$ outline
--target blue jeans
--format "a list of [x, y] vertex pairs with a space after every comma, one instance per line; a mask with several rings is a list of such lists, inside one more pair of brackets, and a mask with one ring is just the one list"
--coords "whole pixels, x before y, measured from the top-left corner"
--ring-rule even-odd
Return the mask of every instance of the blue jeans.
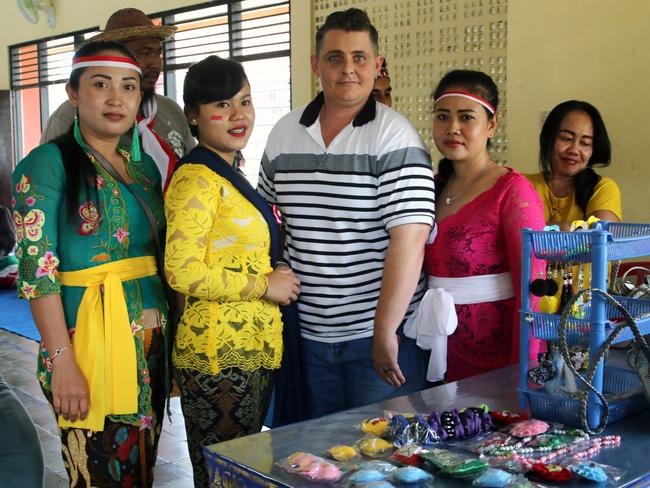
[[372, 365], [372, 337], [337, 343], [324, 343], [303, 338], [303, 369], [306, 374], [309, 399], [309, 417], [314, 418], [338, 411], [378, 402], [390, 398], [408, 394], [428, 388], [430, 384], [426, 379], [429, 351], [424, 351], [417, 347], [414, 340], [407, 338], [400, 334], [400, 341], [398, 357], [398, 363], [407, 381], [399, 388], [388, 384], [377, 375]]

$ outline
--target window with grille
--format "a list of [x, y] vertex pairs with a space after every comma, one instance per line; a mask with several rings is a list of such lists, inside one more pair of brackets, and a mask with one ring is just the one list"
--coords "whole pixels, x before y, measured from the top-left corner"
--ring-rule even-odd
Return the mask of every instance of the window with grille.
[[82, 45], [84, 41], [98, 33], [97, 28], [17, 45], [10, 47], [10, 61], [12, 104], [12, 113], [14, 133], [14, 155], [15, 161], [19, 160], [38, 144], [42, 128], [50, 114], [67, 98], [65, 87], [70, 71], [71, 59], [76, 49]]
[[[255, 183], [264, 146], [270, 129], [279, 118], [290, 110], [290, 11], [289, 0], [243, 0], [213, 2], [148, 15], [154, 22], [177, 26], [177, 31], [173, 39], [164, 44], [165, 70], [156, 87], [157, 91], [170, 97], [183, 106], [182, 95], [185, 73], [190, 65], [210, 55], [216, 55], [237, 60], [243, 64], [251, 86], [256, 115], [254, 131], [244, 152], [246, 163], [243, 169], [249, 179]], [[97, 27], [89, 30], [10, 47], [13, 103], [14, 137], [14, 154], [17, 162], [38, 144], [41, 130], [50, 114], [67, 98], [64, 87], [70, 72], [71, 59], [76, 49], [87, 39], [98, 33]]]
[[290, 109], [290, 12], [289, 1], [257, 0], [244, 0], [216, 5], [214, 1], [201, 8], [186, 9], [159, 14], [164, 24], [175, 25], [177, 29], [174, 39], [165, 44], [165, 78], [164, 83], [166, 94], [183, 106], [182, 95], [185, 73], [191, 64], [213, 54], [242, 62], [251, 86], [253, 102], [256, 110], [256, 120], [253, 133], [244, 152], [246, 162], [243, 169], [250, 181], [256, 183], [260, 160], [268, 135], [275, 122]]

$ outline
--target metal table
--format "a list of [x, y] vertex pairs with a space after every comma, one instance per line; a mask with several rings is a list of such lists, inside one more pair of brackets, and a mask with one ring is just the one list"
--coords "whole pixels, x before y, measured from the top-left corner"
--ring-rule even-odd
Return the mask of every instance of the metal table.
[[[352, 444], [363, 435], [357, 426], [365, 419], [384, 415], [384, 411], [429, 413], [434, 410], [441, 411], [487, 403], [491, 409], [504, 409], [519, 412], [516, 387], [518, 380], [518, 366], [513, 366], [422, 391], [417, 393], [291, 425], [213, 445], [206, 448], [205, 453], [213, 487], [278, 487], [313, 488], [316, 484], [276, 467], [273, 463], [298, 451], [304, 451], [323, 456], [326, 450], [336, 444]], [[626, 476], [620, 480], [620, 486], [637, 488], [650, 486], [650, 410], [645, 411], [609, 425], [603, 434], [617, 434], [622, 436], [621, 447], [602, 450], [593, 460], [627, 470]], [[469, 482], [437, 477], [434, 486], [449, 487], [472, 486]], [[593, 483], [573, 481], [565, 487], [594, 487]]]

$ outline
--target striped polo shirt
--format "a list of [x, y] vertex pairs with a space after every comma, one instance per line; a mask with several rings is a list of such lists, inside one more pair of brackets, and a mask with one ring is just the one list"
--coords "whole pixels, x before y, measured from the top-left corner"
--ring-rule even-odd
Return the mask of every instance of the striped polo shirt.
[[[285, 257], [301, 281], [301, 292], [298, 302], [302, 337], [323, 342], [340, 342], [372, 336], [386, 253], [389, 242], [388, 229], [405, 224], [434, 224], [434, 184], [430, 157], [416, 131], [409, 121], [395, 111], [370, 99], [353, 121], [344, 128], [326, 148], [322, 137], [319, 115], [324, 99], [322, 92], [309, 105], [285, 115], [271, 131], [261, 163], [258, 190], [271, 204], [276, 204], [282, 213], [286, 236]], [[424, 292], [424, 280], [422, 275], [406, 316], [414, 309]]]

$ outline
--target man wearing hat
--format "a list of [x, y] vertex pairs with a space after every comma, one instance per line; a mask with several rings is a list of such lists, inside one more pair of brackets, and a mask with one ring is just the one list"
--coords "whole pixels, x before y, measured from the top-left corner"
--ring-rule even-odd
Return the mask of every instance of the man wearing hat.
[[[169, 98], [155, 93], [155, 85], [163, 68], [162, 49], [162, 42], [171, 38], [176, 30], [176, 26], [156, 25], [140, 10], [133, 8], [126, 8], [117, 11], [110, 16], [103, 31], [86, 42], [103, 41], [114, 41], [123, 43], [137, 59], [142, 69], [142, 89], [144, 93], [138, 117], [138, 132], [141, 138], [143, 150], [154, 159], [159, 169], [165, 187], [176, 161], [194, 147], [196, 143], [190, 132], [184, 113], [177, 103]], [[69, 130], [74, 118], [74, 108], [67, 100], [50, 116], [42, 133], [40, 144], [48, 142]], [[121, 140], [123, 144], [130, 146], [130, 135], [126, 134], [127, 140]]]

